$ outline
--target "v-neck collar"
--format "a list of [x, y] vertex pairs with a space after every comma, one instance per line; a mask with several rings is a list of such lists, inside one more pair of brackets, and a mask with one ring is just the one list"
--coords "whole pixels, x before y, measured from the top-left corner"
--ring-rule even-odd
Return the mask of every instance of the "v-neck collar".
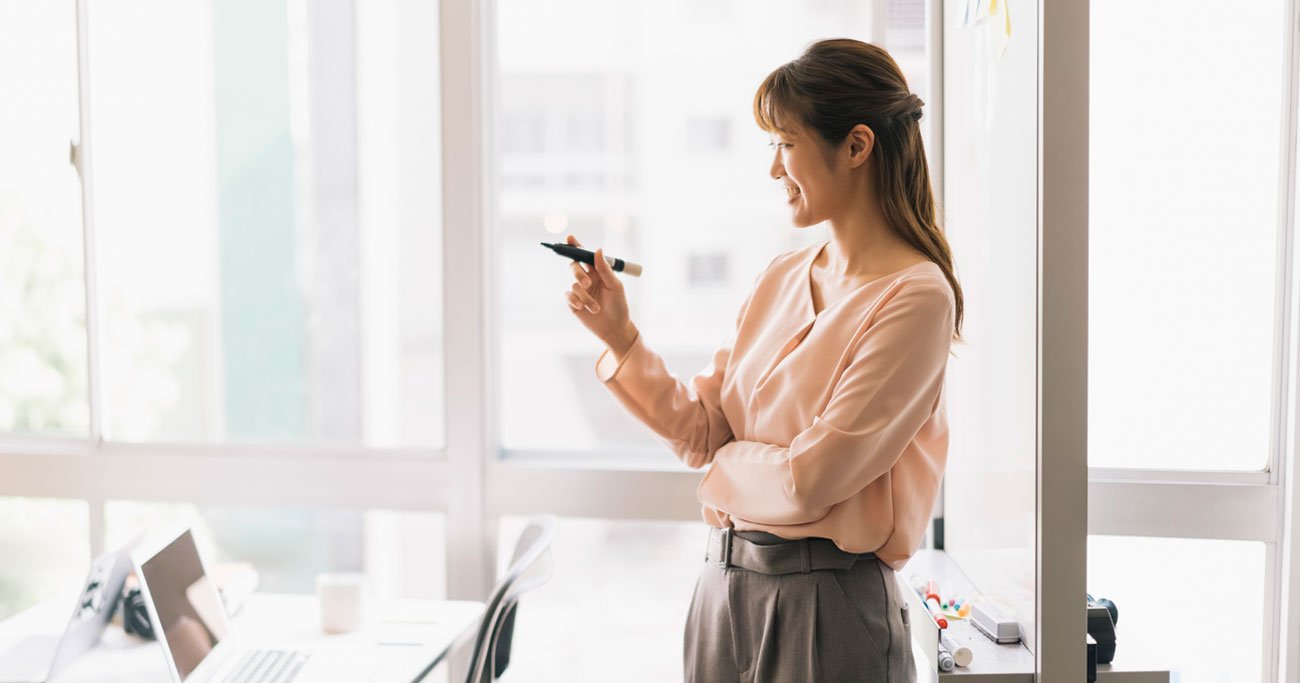
[[813, 298], [813, 286], [812, 273], [815, 262], [831, 241], [827, 240], [819, 247], [808, 261], [804, 269], [804, 298], [806, 314], [805, 318], [810, 322], [817, 319], [822, 314], [846, 299], [850, 298], [870, 285], [893, 278], [902, 273], [918, 266], [934, 262], [927, 259], [913, 264], [888, 274], [871, 280], [862, 284], [830, 303], [823, 306], [822, 311], [816, 311]]

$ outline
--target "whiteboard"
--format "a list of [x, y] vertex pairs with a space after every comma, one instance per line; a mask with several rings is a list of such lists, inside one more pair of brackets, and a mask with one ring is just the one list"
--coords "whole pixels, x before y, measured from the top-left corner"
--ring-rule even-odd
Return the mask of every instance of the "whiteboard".
[[[951, 440], [944, 486], [945, 548], [978, 589], [1020, 622], [1026, 646], [1035, 652], [1035, 582], [1037, 194], [1037, 2], [1010, 0], [1002, 14], [974, 23], [966, 21], [967, 0], [943, 2], [944, 220], [965, 299], [964, 343], [953, 344], [957, 357], [950, 359], [947, 384]], [[971, 1], [970, 5], [989, 5], [989, 0]]]

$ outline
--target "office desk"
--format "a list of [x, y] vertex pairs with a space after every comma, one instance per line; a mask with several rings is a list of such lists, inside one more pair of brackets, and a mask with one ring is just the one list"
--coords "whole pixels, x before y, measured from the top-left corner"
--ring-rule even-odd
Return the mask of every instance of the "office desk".
[[[950, 620], [946, 634], [958, 643], [972, 649], [973, 659], [969, 667], [955, 667], [951, 672], [936, 672], [934, 648], [920, 641], [926, 631], [918, 621], [918, 617], [929, 621], [927, 610], [914, 591], [907, 584], [905, 576], [912, 573], [936, 579], [944, 590], [960, 595], [977, 596], [979, 592], [945, 551], [921, 549], [915, 554], [897, 577], [900, 587], [909, 600], [914, 635], [913, 650], [918, 669], [918, 683], [1034, 683], [1034, 655], [1020, 642], [1012, 644], [998, 644], [979, 632], [968, 619]], [[1170, 683], [1170, 674], [1167, 662], [1143, 648], [1140, 641], [1126, 637], [1121, 631], [1114, 660], [1109, 664], [1099, 664], [1097, 668], [1097, 683]]]
[[[372, 602], [370, 621], [364, 630], [349, 634], [327, 635], [321, 633], [317, 598], [313, 595], [254, 594], [237, 616], [232, 619], [232, 632], [241, 640], [252, 638], [270, 644], [316, 648], [381, 643], [380, 647], [371, 650], [379, 659], [379, 668], [368, 678], [350, 671], [339, 671], [337, 681], [414, 681], [427, 668], [445, 659], [453, 647], [472, 639], [484, 609], [483, 603], [466, 601], [398, 600]], [[55, 683], [85, 683], [94, 682], [171, 683], [160, 644], [126, 635], [119, 626], [111, 625], [98, 647], [84, 655], [57, 676]], [[47, 600], [0, 623], [0, 653], [7, 650], [29, 635], [56, 634], [65, 626], [75, 598]], [[357, 666], [363, 666], [372, 661], [360, 657]], [[409, 644], [417, 637], [423, 645]]]

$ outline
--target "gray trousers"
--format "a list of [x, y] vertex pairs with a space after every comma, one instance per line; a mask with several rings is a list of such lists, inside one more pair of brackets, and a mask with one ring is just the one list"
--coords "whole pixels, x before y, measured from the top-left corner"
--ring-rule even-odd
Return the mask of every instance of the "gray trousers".
[[[734, 567], [724, 568], [708, 562], [701, 571], [689, 609], [684, 642], [685, 683], [828, 683], [849, 682], [915, 683], [916, 673], [911, 646], [910, 623], [893, 570], [873, 556], [866, 556], [846, 570], [825, 569], [802, 573], [769, 575]], [[761, 532], [737, 532], [741, 536], [764, 545], [781, 539]]]

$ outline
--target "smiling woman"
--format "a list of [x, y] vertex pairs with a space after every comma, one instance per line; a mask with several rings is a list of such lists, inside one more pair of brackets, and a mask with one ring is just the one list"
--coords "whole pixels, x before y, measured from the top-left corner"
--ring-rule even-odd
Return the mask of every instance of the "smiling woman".
[[[760, 127], [774, 136], [771, 176], [785, 184], [795, 227], [807, 227], [838, 216], [852, 215], [890, 227], [879, 244], [865, 244], [863, 228], [850, 229], [860, 250], [887, 251], [901, 238], [905, 255], [892, 261], [896, 267], [922, 259], [934, 261], [942, 269], [956, 296], [956, 332], [959, 340], [964, 310], [962, 290], [953, 271], [950, 249], [938, 220], [919, 123], [925, 103], [909, 89], [905, 78], [894, 59], [879, 46], [844, 39], [819, 41], [810, 46], [803, 56], [773, 71], [761, 84], [753, 99], [754, 117]], [[849, 168], [872, 166], [871, 173], [841, 173], [843, 163]], [[865, 280], [877, 277], [879, 272], [866, 274]], [[832, 91], [836, 97], [818, 96]], [[887, 263], [883, 272], [893, 272]]]
[[794, 228], [827, 222], [833, 238], [826, 243], [776, 255], [758, 278], [736, 317], [736, 326], [704, 372], [683, 383], [632, 323], [623, 282], [601, 257], [591, 267], [575, 262], [567, 299], [571, 313], [608, 348], [596, 359], [596, 376], [625, 409], [693, 469], [711, 465], [696, 491], [710, 530], [706, 563], [697, 582], [686, 625], [685, 679], [702, 682], [752, 676], [765, 681], [848, 680], [914, 681], [908, 614], [894, 575], [922, 543], [946, 464], [948, 432], [943, 388], [950, 346], [960, 330], [962, 300], [950, 249], [936, 216], [919, 129], [921, 101], [909, 91], [896, 64], [883, 49], [851, 39], [814, 41], [799, 58], [769, 74], [754, 97], [755, 119], [778, 137], [770, 174], [788, 189]]
[[[659, 438], [625, 410], [588, 374], [600, 344], [569, 316], [560, 297], [574, 280], [552, 257], [538, 257], [536, 242], [559, 242], [569, 233], [591, 248], [646, 264], [646, 277], [625, 280], [628, 303], [667, 366], [684, 372], [707, 367], [718, 343], [733, 333], [737, 310], [761, 270], [783, 251], [820, 247], [827, 239], [825, 226], [791, 231], [784, 192], [768, 176], [767, 136], [753, 124], [753, 91], [774, 66], [798, 54], [812, 39], [830, 35], [884, 36], [906, 46], [894, 55], [921, 97], [929, 97], [923, 2], [883, 2], [885, 13], [873, 16], [871, 3], [835, 1], [811, 3], [797, 14], [777, 0], [737, 3], [658, 3], [561, 0], [541, 5], [523, 0], [498, 1], [495, 66], [499, 67], [497, 189], [493, 202], [502, 245], [500, 343], [501, 440], [506, 458], [639, 462], [658, 468], [672, 465]], [[639, 661], [680, 660], [682, 639], [663, 639], [663, 632], [681, 632], [689, 590], [681, 595], [660, 591], [656, 602], [674, 609], [637, 613], [635, 629], [641, 648], [618, 650]], [[571, 644], [565, 629], [530, 628], [521, 621], [520, 642], [539, 642], [538, 650], [590, 655], [591, 647]], [[678, 547], [639, 533], [636, 546], [667, 563], [679, 555]], [[663, 500], [657, 518], [698, 519], [698, 507]], [[582, 564], [567, 564], [588, 585], [605, 585], [612, 575]], [[649, 670], [623, 673], [628, 681], [666, 680]], [[935, 265], [915, 265], [927, 277], [935, 277]], [[792, 352], [799, 357], [812, 352], [810, 346]], [[551, 618], [568, 618], [557, 609]]]

